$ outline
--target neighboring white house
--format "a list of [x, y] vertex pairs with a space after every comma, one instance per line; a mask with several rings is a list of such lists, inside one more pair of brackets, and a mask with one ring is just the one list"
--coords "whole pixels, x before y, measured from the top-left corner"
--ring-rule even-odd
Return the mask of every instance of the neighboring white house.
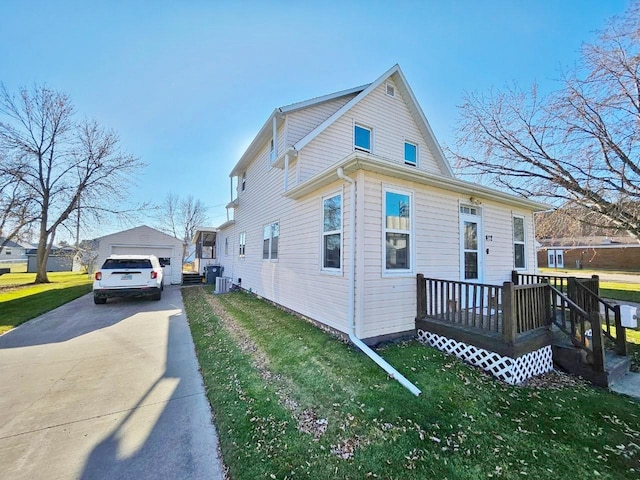
[[162, 232], [144, 225], [127, 230], [104, 236], [95, 240], [99, 243], [96, 264], [96, 269], [100, 267], [108, 256], [112, 254], [136, 254], [155, 255], [160, 259], [165, 271], [166, 284], [180, 284], [182, 280], [182, 241]]
[[[34, 246], [28, 243], [19, 241], [15, 241], [9, 240], [4, 246], [0, 248], [0, 264], [4, 261], [18, 261], [22, 260], [26, 262], [27, 260], [27, 251], [35, 248]], [[4, 242], [4, 238], [0, 237], [0, 246]]]
[[400, 68], [396, 65], [370, 84], [275, 109], [229, 175], [238, 195], [226, 206], [234, 211], [233, 219], [218, 227], [216, 242], [217, 260], [224, 268], [224, 274], [249, 291], [345, 333], [354, 315], [356, 335], [370, 343], [414, 331], [416, 312], [416, 275], [474, 282], [499, 283], [510, 280], [512, 269], [533, 272], [536, 266], [532, 212], [547, 208], [543, 205], [455, 178]]

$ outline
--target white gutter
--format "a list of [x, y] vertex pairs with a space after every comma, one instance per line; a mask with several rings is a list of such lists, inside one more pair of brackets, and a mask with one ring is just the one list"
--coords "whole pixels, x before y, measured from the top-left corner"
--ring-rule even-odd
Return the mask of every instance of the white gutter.
[[393, 367], [356, 336], [355, 313], [355, 257], [356, 253], [355, 242], [355, 223], [356, 217], [355, 212], [356, 184], [354, 180], [344, 174], [343, 168], [339, 167], [336, 172], [338, 177], [350, 184], [350, 250], [349, 254], [351, 259], [350, 268], [349, 305], [349, 338], [351, 342], [389, 374], [389, 376], [395, 379], [403, 386], [416, 396], [420, 395], [421, 391]]

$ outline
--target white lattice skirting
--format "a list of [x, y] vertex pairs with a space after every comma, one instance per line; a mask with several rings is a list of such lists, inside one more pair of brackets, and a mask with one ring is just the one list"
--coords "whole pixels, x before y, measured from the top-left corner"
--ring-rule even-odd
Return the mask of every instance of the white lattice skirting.
[[417, 335], [420, 342], [427, 344], [449, 354], [453, 354], [464, 361], [481, 368], [509, 384], [519, 384], [532, 377], [551, 371], [553, 367], [551, 346], [547, 346], [514, 359], [442, 336], [419, 329]]

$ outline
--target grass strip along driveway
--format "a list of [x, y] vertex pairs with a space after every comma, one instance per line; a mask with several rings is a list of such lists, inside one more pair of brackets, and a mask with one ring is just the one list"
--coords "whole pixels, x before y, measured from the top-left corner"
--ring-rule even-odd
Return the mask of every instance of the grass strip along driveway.
[[92, 282], [86, 273], [64, 272], [53, 272], [48, 274], [51, 283], [41, 284], [33, 284], [35, 277], [35, 273], [11, 273], [0, 276], [0, 334], [5, 332], [24, 322], [64, 304], [91, 291]]
[[638, 403], [620, 396], [579, 384], [573, 388], [545, 389], [507, 386], [441, 352], [413, 342], [389, 346], [379, 353], [423, 390], [422, 396], [414, 397], [361, 353], [310, 324], [244, 292], [215, 296], [206, 288], [183, 289], [183, 297], [209, 399], [212, 405], [223, 456], [232, 479], [338, 478], [427, 479], [526, 478], [638, 478], [640, 474], [640, 410]]

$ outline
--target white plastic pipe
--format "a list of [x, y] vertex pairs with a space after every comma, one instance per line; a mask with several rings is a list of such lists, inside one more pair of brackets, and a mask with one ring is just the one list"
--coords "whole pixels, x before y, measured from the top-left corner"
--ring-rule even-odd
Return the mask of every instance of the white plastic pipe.
[[345, 174], [341, 166], [336, 172], [338, 177], [350, 184], [350, 249], [349, 254], [351, 259], [349, 275], [350, 275], [349, 298], [349, 340], [355, 345], [384, 370], [388, 373], [389, 376], [395, 379], [403, 386], [416, 396], [420, 395], [421, 391], [393, 367], [356, 336], [355, 313], [355, 258], [356, 252], [355, 233], [356, 207], [355, 209], [356, 189], [356, 182]]
[[288, 150], [284, 158], [284, 192], [287, 192], [288, 188], [289, 165], [289, 155]]

